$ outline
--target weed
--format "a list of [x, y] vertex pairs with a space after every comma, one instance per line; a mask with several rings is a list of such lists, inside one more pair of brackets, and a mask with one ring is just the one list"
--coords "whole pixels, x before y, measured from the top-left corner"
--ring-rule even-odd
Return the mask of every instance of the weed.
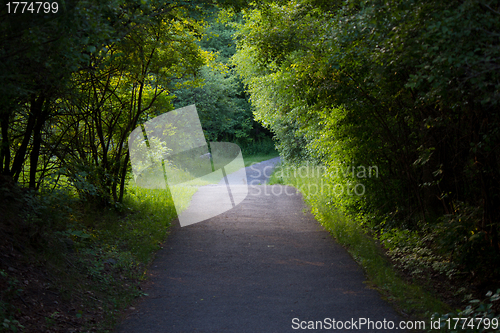
[[494, 295], [490, 290], [486, 295], [487, 299], [483, 301], [476, 299], [469, 301], [470, 304], [462, 311], [447, 313], [443, 315], [436, 313], [433, 315], [431, 320], [438, 323], [440, 331], [444, 332], [455, 333], [500, 332], [500, 315], [493, 308], [494, 304], [500, 300], [500, 289], [498, 289]]
[[[127, 186], [127, 191], [121, 204], [113, 206], [97, 205], [90, 200], [81, 201], [70, 187], [53, 186], [38, 193], [26, 193], [13, 198], [24, 206], [22, 227], [17, 232], [30, 235], [30, 246], [26, 246], [27, 255], [38, 266], [43, 266], [43, 275], [50, 276], [49, 280], [42, 277], [43, 282], [37, 287], [50, 288], [66, 302], [70, 303], [71, 313], [67, 313], [67, 307], [45, 307], [38, 312], [45, 311], [42, 316], [35, 318], [12, 305], [30, 297], [36, 300], [37, 294], [23, 295], [17, 279], [0, 269], [0, 330], [17, 331], [23, 328], [23, 324], [27, 327], [51, 327], [60, 326], [63, 319], [82, 326], [82, 331], [108, 331], [114, 326], [121, 310], [136, 298], [145, 295], [140, 286], [140, 282], [145, 279], [147, 266], [152, 260], [155, 252], [161, 248], [161, 244], [167, 237], [171, 222], [179, 212], [186, 209], [192, 196], [197, 190], [196, 186], [176, 186], [171, 189], [146, 188], [140, 187], [131, 182]], [[178, 170], [176, 176], [179, 180], [190, 179], [184, 170]], [[12, 191], [1, 188], [0, 195], [8, 197]], [[197, 186], [207, 184], [204, 180], [195, 180]], [[179, 199], [174, 207], [172, 195]], [[271, 157], [261, 157], [251, 159], [257, 161]]]
[[0, 293], [0, 321], [2, 325], [0, 329], [1, 330], [16, 332], [23, 327], [13, 316], [17, 311], [17, 309], [11, 305], [12, 300], [20, 295], [22, 291], [19, 287], [17, 279], [10, 277], [8, 273], [3, 270], [0, 270], [0, 286], [2, 286], [2, 290]]
[[432, 234], [422, 237], [417, 231], [394, 229], [388, 230], [380, 233], [379, 239], [386, 249], [389, 256], [400, 268], [412, 276], [416, 276], [430, 272], [435, 272], [451, 278], [459, 272], [456, 265], [448, 259], [432, 250], [428, 245], [434, 239]]

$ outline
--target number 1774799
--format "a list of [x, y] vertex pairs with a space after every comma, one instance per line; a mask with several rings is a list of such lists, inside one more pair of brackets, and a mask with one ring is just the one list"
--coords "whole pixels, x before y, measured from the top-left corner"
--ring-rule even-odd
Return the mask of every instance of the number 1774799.
[[58, 2], [9, 2], [6, 4], [8, 13], [11, 14], [22, 13], [20, 14], [29, 13], [35, 14], [40, 13], [57, 13], [59, 9]]

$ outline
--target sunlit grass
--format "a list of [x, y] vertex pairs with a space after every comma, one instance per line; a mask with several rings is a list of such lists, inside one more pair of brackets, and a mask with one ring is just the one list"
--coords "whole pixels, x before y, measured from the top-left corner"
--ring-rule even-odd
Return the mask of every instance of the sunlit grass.
[[[147, 180], [147, 184], [137, 184], [132, 178], [128, 183], [122, 206], [122, 217], [117, 218], [116, 213], [110, 211], [108, 218], [101, 211], [98, 216], [92, 216], [96, 220], [101, 221], [98, 228], [101, 241], [108, 244], [112, 244], [129, 249], [139, 262], [146, 263], [150, 261], [155, 251], [159, 249], [161, 243], [165, 240], [172, 221], [183, 210], [187, 208], [192, 196], [196, 191], [198, 187], [182, 186], [172, 187], [172, 194], [165, 184], [163, 173], [160, 175], [150, 174]], [[178, 171], [179, 178], [189, 179], [184, 171]], [[199, 180], [198, 185], [204, 185], [207, 183]], [[175, 205], [171, 195], [175, 196], [177, 205]], [[147, 188], [139, 185], [145, 185], [152, 188]]]
[[[119, 224], [111, 222], [107, 224], [108, 235], [118, 235], [117, 240], [131, 249], [132, 253], [141, 261], [147, 262], [155, 251], [159, 248], [159, 244], [165, 240], [171, 221], [187, 208], [192, 197], [200, 186], [217, 183], [221, 180], [218, 176], [214, 178], [210, 176], [195, 178], [184, 170], [172, 169], [169, 173], [170, 177], [175, 177], [175, 182], [181, 182], [181, 184], [162, 189], [158, 188], [158, 183], [165, 187], [165, 180], [162, 172], [148, 174], [148, 183], [140, 182], [138, 186], [133, 179], [129, 182], [123, 204], [128, 212], [125, 218], [121, 219]], [[263, 154], [246, 157], [245, 162], [246, 166], [278, 156], [277, 154]], [[237, 171], [238, 165], [230, 163], [226, 168], [226, 174]], [[146, 185], [154, 188], [146, 188], [139, 185]], [[176, 199], [175, 206], [172, 197]]]
[[[172, 220], [176, 217], [176, 212], [171, 195], [166, 189], [149, 189], [138, 187], [129, 186], [128, 192], [124, 198], [124, 204], [131, 213], [123, 220], [122, 228], [115, 231], [120, 232], [120, 237], [127, 245], [138, 259], [144, 262], [149, 261], [153, 253], [159, 249], [160, 245], [165, 239]], [[189, 197], [185, 199], [189, 202]]]
[[[163, 172], [153, 171], [137, 183], [130, 177], [122, 203], [111, 206], [102, 207], [78, 198], [72, 187], [68, 187], [61, 198], [54, 196], [52, 201], [66, 205], [68, 209], [62, 210], [58, 205], [50, 209], [52, 204], [43, 204], [51, 211], [43, 216], [43, 225], [47, 224], [47, 215], [59, 216], [53, 224], [61, 225], [59, 233], [52, 235], [55, 246], [46, 251], [44, 256], [57, 276], [58, 290], [69, 298], [77, 297], [82, 298], [81, 309], [101, 307], [106, 315], [104, 321], [98, 325], [103, 329], [112, 327], [119, 315], [120, 310], [129, 304], [136, 297], [142, 294], [139, 282], [146, 278], [147, 267], [168, 236], [172, 221], [184, 210], [188, 207], [191, 199], [199, 187], [219, 180], [205, 177], [197, 178], [184, 170], [179, 169], [169, 173], [179, 184], [167, 188]], [[275, 156], [263, 155], [251, 159], [252, 163], [268, 159]], [[241, 167], [236, 165], [227, 165], [226, 174], [232, 172], [234, 168]], [[66, 247], [67, 242], [71, 242], [72, 251], [67, 252]], [[189, 185], [186, 180], [191, 180]]]
[[320, 187], [322, 178], [318, 174], [303, 176], [299, 173], [283, 171], [284, 166], [278, 166], [270, 178], [270, 184], [279, 184], [290, 185], [300, 190], [306, 202], [310, 207], [313, 214], [316, 218], [331, 234], [339, 244], [345, 246], [354, 259], [363, 267], [369, 280], [368, 284], [380, 291], [389, 300], [406, 313], [422, 319], [429, 319], [432, 312], [445, 313], [449, 311], [448, 306], [425, 291], [420, 286], [412, 284], [406, 282], [394, 268], [384, 254], [380, 245], [370, 235], [369, 230], [364, 229], [356, 219], [347, 217], [339, 212], [330, 202], [329, 198], [318, 190]]
[[279, 156], [279, 154], [277, 151], [269, 154], [260, 154], [254, 155], [244, 156], [244, 161], [245, 167], [251, 166], [253, 164], [268, 160]]

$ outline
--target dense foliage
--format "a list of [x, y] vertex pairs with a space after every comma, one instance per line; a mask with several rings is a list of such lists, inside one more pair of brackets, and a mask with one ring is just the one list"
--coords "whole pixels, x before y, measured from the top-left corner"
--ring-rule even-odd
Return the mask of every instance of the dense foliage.
[[[271, 134], [262, 125], [254, 120], [250, 104], [242, 82], [230, 60], [237, 50], [233, 37], [236, 31], [234, 27], [236, 18], [229, 19], [224, 11], [219, 13], [219, 17], [214, 17], [210, 20], [204, 36], [198, 43], [202, 49], [212, 54], [213, 58], [197, 74], [202, 81], [204, 85], [186, 89], [178, 89], [173, 91], [175, 96], [174, 103], [175, 108], [196, 104], [202, 126], [208, 142], [233, 142], [239, 144], [244, 151], [256, 145], [260, 146], [259, 151], [267, 154], [266, 147], [274, 151], [274, 144], [270, 141]], [[179, 81], [184, 82], [187, 78]]]
[[[288, 161], [311, 161], [326, 166], [325, 182], [331, 205], [356, 216], [376, 230], [402, 229], [426, 235], [428, 242], [465, 270], [490, 274], [498, 264], [500, 256], [499, 224], [500, 202], [499, 133], [500, 71], [500, 8], [496, 1], [476, 0], [438, 2], [405, 0], [332, 1], [297, 0], [261, 3], [257, 8], [246, 11], [245, 23], [240, 26], [238, 51], [234, 59], [250, 94], [256, 118], [276, 135], [281, 153]], [[346, 190], [360, 184], [358, 193]], [[378, 173], [362, 172], [371, 168]]]
[[[209, 20], [226, 6], [238, 10], [245, 1], [67, 0], [58, 0], [58, 13], [8, 13], [4, 2], [0, 8], [0, 253], [0, 331], [109, 331], [120, 315], [120, 311], [136, 297], [143, 294], [138, 283], [145, 278], [145, 269], [165, 238], [171, 222], [180, 210], [185, 209], [196, 189], [184, 188], [173, 193], [183, 204], [174, 206], [170, 191], [139, 188], [127, 182], [130, 171], [128, 136], [133, 129], [146, 121], [174, 108], [187, 97], [187, 92], [206, 86], [217, 91], [217, 97], [225, 100], [213, 104], [214, 139], [258, 139], [245, 94], [235, 75], [218, 75], [212, 83], [209, 64], [225, 63], [227, 59], [214, 60], [214, 54], [224, 47], [216, 44], [209, 48], [203, 41], [212, 29]], [[222, 116], [227, 112], [239, 116], [229, 122]], [[232, 32], [221, 26], [226, 43]], [[160, 144], [165, 144], [151, 139], [149, 145]]]
[[212, 58], [211, 53], [200, 48], [198, 41], [202, 38], [206, 24], [205, 18], [213, 16], [220, 7], [240, 8], [244, 1], [197, 1], [115, 0], [111, 1], [76, 0], [60, 1], [57, 13], [30, 15], [19, 13], [8, 13], [6, 5], [0, 9], [0, 123], [1, 132], [0, 173], [34, 190], [51, 190], [55, 182], [65, 182], [75, 188], [81, 198], [103, 205], [122, 201], [130, 166], [127, 141], [129, 133], [140, 124], [160, 114], [173, 109], [173, 91], [189, 86], [198, 86], [203, 83], [198, 71]]

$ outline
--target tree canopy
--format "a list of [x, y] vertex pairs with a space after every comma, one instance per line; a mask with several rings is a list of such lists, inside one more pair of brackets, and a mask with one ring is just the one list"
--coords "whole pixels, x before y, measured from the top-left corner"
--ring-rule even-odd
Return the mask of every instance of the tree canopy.
[[[365, 195], [331, 194], [331, 203], [352, 214], [362, 216], [376, 229], [397, 227], [412, 230], [432, 230], [444, 240], [440, 245], [455, 257], [477, 268], [485, 262], [496, 262], [500, 253], [498, 210], [500, 206], [499, 132], [500, 50], [498, 37], [500, 32], [500, 12], [497, 2], [479, 0], [438, 2], [432, 1], [320, 1], [299, 0], [293, 1], [262, 2], [257, 8], [245, 10], [245, 23], [240, 26], [238, 51], [235, 57], [238, 71], [242, 76], [250, 94], [256, 118], [276, 134], [282, 156], [291, 161], [311, 160], [326, 166], [330, 183], [347, 185], [360, 180], [366, 188]], [[354, 173], [339, 174], [338, 170], [361, 166], [378, 166], [380, 177], [361, 179]]]
[[121, 201], [130, 165], [126, 138], [134, 128], [148, 119], [172, 109], [173, 88], [202, 84], [196, 73], [210, 60], [210, 53], [201, 49], [198, 42], [203, 35], [206, 24], [205, 19], [224, 6], [238, 11], [246, 2], [212, 1], [192, 1], [118, 0], [102, 2], [91, 0], [59, 1], [58, 11], [33, 15], [7, 12], [7, 7], [2, 7], [0, 29], [0, 81], [1, 173], [38, 191], [49, 185], [49, 178], [64, 179], [76, 187], [80, 195], [105, 203]]

